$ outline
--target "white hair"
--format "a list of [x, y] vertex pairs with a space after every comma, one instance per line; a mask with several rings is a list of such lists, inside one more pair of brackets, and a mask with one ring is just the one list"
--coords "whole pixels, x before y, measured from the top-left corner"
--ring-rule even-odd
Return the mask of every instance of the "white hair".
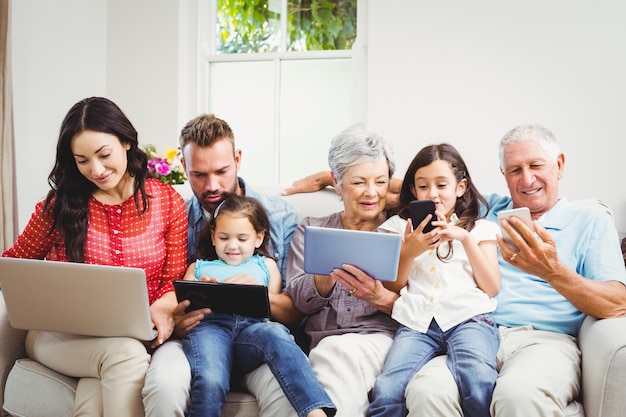
[[395, 171], [395, 163], [392, 146], [383, 135], [368, 127], [361, 123], [358, 123], [350, 126], [333, 138], [329, 149], [328, 160], [329, 166], [335, 177], [339, 186], [341, 186], [344, 174], [348, 168], [357, 164], [379, 160], [385, 160], [389, 168], [389, 178], [392, 177]]
[[500, 168], [504, 171], [505, 167], [504, 154], [504, 150], [507, 145], [512, 142], [521, 142], [531, 140], [533, 140], [538, 143], [550, 158], [555, 161], [561, 153], [560, 147], [553, 133], [543, 126], [536, 124], [524, 124], [518, 126], [506, 133], [500, 142], [499, 148]]

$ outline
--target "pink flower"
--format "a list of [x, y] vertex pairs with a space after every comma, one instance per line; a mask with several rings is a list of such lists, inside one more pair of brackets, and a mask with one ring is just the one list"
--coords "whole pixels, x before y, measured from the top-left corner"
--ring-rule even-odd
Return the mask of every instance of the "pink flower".
[[160, 158], [160, 160], [155, 166], [156, 173], [162, 175], [167, 176], [170, 172], [170, 167], [166, 159], [162, 158]]
[[154, 145], [146, 145], [145, 150], [148, 156], [147, 168], [149, 176], [153, 178], [156, 178], [167, 184], [173, 185], [180, 184], [184, 184], [187, 179], [181, 165], [179, 156], [180, 152], [177, 148], [168, 147], [162, 156], [158, 156]]
[[148, 161], [148, 169], [151, 174], [154, 174], [156, 171], [156, 165], [160, 163], [161, 159], [162, 158], [153, 158]]

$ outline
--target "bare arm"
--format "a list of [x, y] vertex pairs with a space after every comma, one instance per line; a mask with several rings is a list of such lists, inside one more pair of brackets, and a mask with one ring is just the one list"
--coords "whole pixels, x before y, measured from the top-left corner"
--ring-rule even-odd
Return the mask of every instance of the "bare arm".
[[[300, 193], [306, 193], [318, 191], [328, 186], [332, 186], [333, 183], [330, 171], [323, 171], [306, 176], [305, 178], [294, 181], [291, 187], [286, 188], [281, 192], [284, 196]], [[393, 208], [399, 206], [399, 196], [402, 184], [402, 180], [398, 178], [391, 178], [390, 187], [387, 197], [386, 209]]]
[[282, 280], [281, 275], [276, 262], [272, 259], [266, 257], [265, 262], [267, 267], [270, 274], [268, 285], [268, 291], [271, 293], [276, 293], [276, 294], [281, 292], [282, 284]]
[[328, 297], [334, 288], [336, 284], [336, 279], [329, 276], [318, 275], [314, 275], [314, 280], [316, 288], [321, 297]]
[[332, 186], [333, 183], [330, 171], [320, 171], [322, 172], [315, 173], [293, 182], [291, 187], [285, 188], [282, 192], [283, 195], [290, 195], [300, 193], [316, 192], [328, 186]]
[[304, 316], [295, 306], [291, 297], [287, 292], [277, 294], [273, 293], [269, 293], [271, 315], [271, 319], [286, 325], [299, 322]]
[[481, 290], [491, 297], [493, 297], [499, 292], [501, 283], [497, 257], [497, 246], [495, 241], [482, 241], [478, 244], [469, 236], [462, 241], [463, 246], [468, 257], [473, 273], [474, 279]]
[[534, 221], [533, 225], [540, 239], [535, 237], [530, 229], [524, 225], [519, 219], [512, 218], [501, 223], [520, 251], [515, 252], [498, 236], [498, 242], [503, 259], [521, 270], [539, 277], [545, 280], [582, 312], [598, 319], [624, 316], [626, 312], [626, 288], [621, 282], [615, 281], [599, 282], [585, 278], [569, 268], [559, 260], [554, 239], [540, 224]]
[[184, 275], [183, 279], [186, 280], [196, 281], [195, 272], [195, 267], [196, 263], [194, 262], [188, 266], [188, 267]]

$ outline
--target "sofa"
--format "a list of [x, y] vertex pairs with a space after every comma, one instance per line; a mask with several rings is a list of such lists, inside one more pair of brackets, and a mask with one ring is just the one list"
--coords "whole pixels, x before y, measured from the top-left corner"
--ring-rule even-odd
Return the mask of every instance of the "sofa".
[[[25, 331], [11, 328], [3, 300], [0, 296], [0, 402], [3, 406], [2, 416], [29, 417], [67, 417], [72, 415], [77, 380], [57, 373], [28, 358], [24, 348]], [[626, 409], [626, 318], [597, 320], [587, 317], [582, 326], [579, 337], [579, 346], [583, 353], [582, 368], [582, 393], [577, 402], [570, 404], [566, 411], [568, 416], [582, 416], [582, 408], [586, 417], [623, 417]], [[341, 209], [343, 204], [331, 188], [317, 192], [284, 197], [293, 206], [300, 216], [321, 216]], [[228, 402], [222, 413], [222, 417], [257, 417], [259, 412], [255, 398], [246, 392], [231, 392], [228, 396]], [[279, 195], [280, 189], [276, 187], [254, 187], [255, 190], [269, 194]], [[188, 193], [183, 189], [182, 194]]]

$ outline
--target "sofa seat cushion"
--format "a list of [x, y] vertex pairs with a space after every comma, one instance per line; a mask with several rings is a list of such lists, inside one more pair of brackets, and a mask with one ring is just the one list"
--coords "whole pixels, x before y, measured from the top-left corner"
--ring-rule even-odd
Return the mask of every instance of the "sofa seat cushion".
[[73, 414], [75, 399], [75, 393], [78, 380], [58, 373], [33, 360], [25, 358], [16, 361], [9, 374], [6, 383], [3, 409], [11, 415], [17, 417], [67, 417]]
[[232, 391], [227, 394], [227, 401], [222, 411], [221, 417], [259, 417], [259, 408], [255, 397], [250, 394], [241, 392]]
[[585, 415], [583, 407], [579, 402], [575, 401], [571, 402], [573, 403], [568, 404], [564, 411], [564, 416], [567, 417], [585, 417]]
[[[70, 417], [73, 413], [75, 398], [75, 393], [78, 380], [58, 373], [31, 359], [25, 358], [16, 361], [8, 376], [5, 389], [5, 401], [3, 407], [6, 412], [15, 417]], [[240, 392], [229, 392], [227, 402], [222, 412], [222, 417], [256, 417], [260, 414], [256, 399], [251, 394]]]

